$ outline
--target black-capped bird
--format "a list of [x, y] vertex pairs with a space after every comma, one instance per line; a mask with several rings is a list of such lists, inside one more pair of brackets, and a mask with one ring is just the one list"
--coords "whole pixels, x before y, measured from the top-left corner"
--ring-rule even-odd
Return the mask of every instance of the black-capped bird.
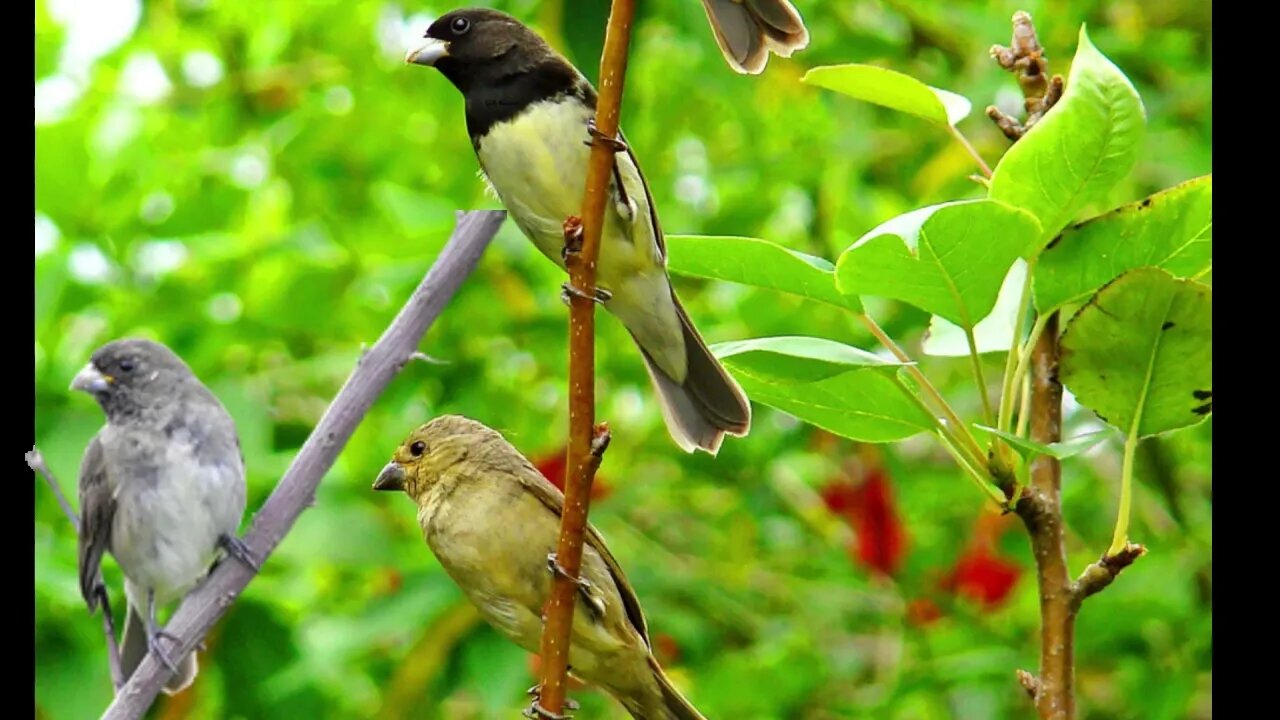
[[782, 57], [790, 57], [793, 52], [806, 48], [809, 40], [808, 32], [799, 13], [788, 0], [701, 0], [713, 30], [717, 42], [729, 66], [739, 73], [759, 74], [765, 68], [770, 50]]
[[[532, 464], [497, 432], [476, 421], [460, 416], [441, 416], [412, 431], [374, 481], [373, 490], [402, 491], [417, 503], [417, 519], [429, 548], [453, 580], [496, 630], [530, 652], [538, 652], [542, 626], [541, 613], [551, 591], [553, 555], [558, 537], [564, 496]], [[702, 715], [673, 687], [652, 655], [645, 619], [634, 592], [598, 530], [588, 524], [583, 549], [578, 597], [573, 616], [569, 660], [573, 674], [608, 691], [638, 720], [704, 720]]]
[[[568, 216], [580, 214], [590, 150], [587, 144], [598, 95], [584, 76], [534, 32], [503, 12], [466, 8], [443, 15], [426, 31], [426, 43], [406, 56], [408, 62], [435, 67], [464, 95], [467, 127], [484, 176], [515, 222], [545, 256], [565, 269], [563, 224]], [[751, 410], [745, 394], [709, 351], [673, 292], [667, 272], [664, 241], [653, 198], [629, 146], [616, 154], [597, 267], [598, 298], [607, 310], [621, 321], [640, 348], [669, 431], [680, 448], [716, 453], [726, 433], [741, 436], [750, 430]]]
[[92, 394], [105, 413], [106, 423], [89, 443], [82, 460], [78, 481], [81, 510], [78, 567], [82, 594], [92, 613], [104, 589], [95, 583], [104, 551], [114, 556], [125, 578], [127, 614], [121, 649], [121, 668], [127, 681], [150, 649], [173, 673], [163, 690], [172, 695], [191, 684], [198, 670], [194, 651], [175, 663], [159, 641], [167, 636], [156, 620], [156, 608], [181, 598], [204, 578], [221, 549], [253, 566], [254, 561], [236, 534], [247, 501], [243, 461], [234, 422], [218, 399], [198, 380], [187, 365], [166, 346], [141, 338], [110, 342], [94, 352], [89, 363], [75, 376], [70, 388]]

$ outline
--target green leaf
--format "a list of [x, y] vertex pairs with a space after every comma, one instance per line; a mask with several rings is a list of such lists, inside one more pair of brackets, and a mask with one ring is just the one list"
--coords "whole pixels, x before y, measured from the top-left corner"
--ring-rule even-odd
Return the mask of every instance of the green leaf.
[[859, 64], [814, 67], [803, 76], [802, 82], [833, 90], [852, 97], [916, 116], [937, 124], [953, 126], [968, 115], [971, 109], [971, 102], [961, 95], [929, 86], [911, 76], [881, 67]]
[[991, 178], [989, 197], [1029, 211], [1040, 220], [1045, 241], [1053, 237], [1074, 218], [1082, 208], [1101, 197], [1129, 172], [1135, 162], [1145, 127], [1144, 108], [1136, 90], [1125, 75], [1091, 43], [1083, 26], [1063, 97], [1037, 124], [1004, 155]]
[[1049, 312], [1071, 302], [1084, 300], [1099, 288], [1128, 270], [1146, 266], [1161, 267], [1178, 277], [1192, 277], [1212, 267], [1212, 175], [1207, 175], [1181, 184], [1068, 229], [1042, 253], [1034, 278], [1035, 300], [1040, 312]]
[[975, 424], [976, 428], [997, 436], [1008, 442], [1024, 459], [1029, 460], [1040, 455], [1048, 456], [1061, 460], [1077, 455], [1091, 449], [1108, 438], [1112, 431], [1104, 430], [1085, 434], [1067, 440], [1050, 444], [1044, 444], [984, 425]]
[[756, 371], [747, 364], [738, 364], [733, 356], [723, 361], [753, 401], [784, 411], [801, 420], [848, 438], [865, 442], [891, 442], [907, 438], [933, 427], [933, 419], [923, 411], [894, 378], [873, 368], [851, 371], [812, 382], [787, 381]]
[[808, 382], [822, 379], [852, 370], [873, 367], [897, 368], [902, 365], [896, 361], [885, 359], [871, 353], [839, 342], [817, 337], [784, 336], [752, 339], [721, 343], [711, 346], [713, 353], [722, 360], [732, 358], [735, 365], [761, 377], [770, 377], [781, 381]]
[[[1007, 352], [1012, 345], [1018, 308], [1022, 295], [1027, 269], [1026, 262], [1018, 258], [1011, 267], [1002, 284], [993, 310], [975, 325], [973, 331], [978, 353]], [[971, 352], [964, 329], [938, 316], [933, 315], [921, 349], [931, 356], [955, 357], [966, 356]]]
[[1129, 434], [1144, 437], [1196, 424], [1205, 419], [1212, 411], [1212, 344], [1211, 289], [1193, 281], [1177, 279], [1162, 269], [1142, 268], [1128, 272], [1099, 291], [1069, 322], [1061, 342], [1061, 379], [1081, 404], [1093, 410], [1105, 421]]
[[967, 329], [993, 310], [999, 288], [1013, 262], [1039, 237], [1039, 227], [1032, 215], [991, 200], [973, 200], [930, 206], [896, 217], [864, 235], [840, 256], [836, 269], [837, 286], [842, 293], [876, 295], [905, 301]]
[[667, 235], [668, 270], [682, 275], [721, 280], [780, 291], [861, 313], [863, 308], [857, 296], [842, 294], [836, 289], [833, 274], [834, 266], [825, 259], [790, 250], [766, 240], [741, 237], [685, 236]]

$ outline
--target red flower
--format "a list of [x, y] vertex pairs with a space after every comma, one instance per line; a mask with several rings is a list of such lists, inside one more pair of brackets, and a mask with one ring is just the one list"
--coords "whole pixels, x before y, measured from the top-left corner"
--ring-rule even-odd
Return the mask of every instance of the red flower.
[[1011, 516], [1003, 516], [994, 512], [984, 511], [977, 519], [973, 538], [965, 552], [959, 557], [951, 572], [943, 581], [943, 587], [981, 603], [986, 610], [993, 609], [1005, 600], [1015, 585], [1022, 571], [1020, 566], [997, 555], [995, 550], [998, 539], [1011, 522]]
[[[545, 454], [537, 458], [533, 462], [536, 468], [555, 486], [563, 492], [564, 484], [567, 448], [562, 448], [557, 451]], [[592, 482], [591, 500], [594, 502], [603, 499], [611, 494], [611, 488], [603, 476], [598, 473]]]
[[908, 602], [906, 609], [906, 617], [908, 622], [917, 626], [926, 626], [940, 619], [943, 615], [942, 611], [932, 600], [925, 598], [918, 598]]
[[863, 472], [863, 480], [859, 485], [845, 479], [828, 484], [821, 492], [824, 502], [831, 511], [843, 517], [855, 531], [856, 537], [850, 549], [851, 556], [862, 565], [881, 574], [893, 576], [899, 568], [906, 551], [906, 532], [896, 507], [887, 474], [878, 467]]

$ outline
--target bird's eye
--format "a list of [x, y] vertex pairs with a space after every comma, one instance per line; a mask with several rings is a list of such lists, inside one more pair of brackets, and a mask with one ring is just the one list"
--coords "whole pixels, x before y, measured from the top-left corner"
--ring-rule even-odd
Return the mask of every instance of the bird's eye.
[[122, 359], [119, 363], [119, 368], [121, 372], [128, 373], [132, 372], [135, 368], [135, 364], [133, 360], [129, 359]]
[[415, 457], [420, 457], [424, 452], [426, 447], [424, 441], [415, 441], [410, 447], [411, 454]]
[[469, 20], [465, 17], [455, 17], [450, 24], [450, 28], [455, 35], [462, 35], [469, 31], [471, 24]]

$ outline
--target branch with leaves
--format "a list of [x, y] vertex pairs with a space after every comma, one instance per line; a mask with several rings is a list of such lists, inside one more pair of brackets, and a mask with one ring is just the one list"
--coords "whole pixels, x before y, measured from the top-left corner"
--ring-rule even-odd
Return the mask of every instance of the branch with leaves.
[[[355, 368], [259, 512], [243, 540], [254, 557], [265, 561], [312, 502], [319, 484], [369, 409], [396, 375], [413, 359], [423, 336], [474, 268], [505, 218], [505, 211], [475, 211], [459, 213], [457, 224], [449, 240], [421, 283], [381, 337], [359, 360]], [[243, 563], [220, 563], [200, 586], [187, 595], [164, 629], [174, 638], [171, 653], [180, 657], [192, 651], [257, 573]], [[132, 720], [140, 717], [149, 709], [169, 673], [154, 654], [148, 654], [102, 716], [110, 720]]]

